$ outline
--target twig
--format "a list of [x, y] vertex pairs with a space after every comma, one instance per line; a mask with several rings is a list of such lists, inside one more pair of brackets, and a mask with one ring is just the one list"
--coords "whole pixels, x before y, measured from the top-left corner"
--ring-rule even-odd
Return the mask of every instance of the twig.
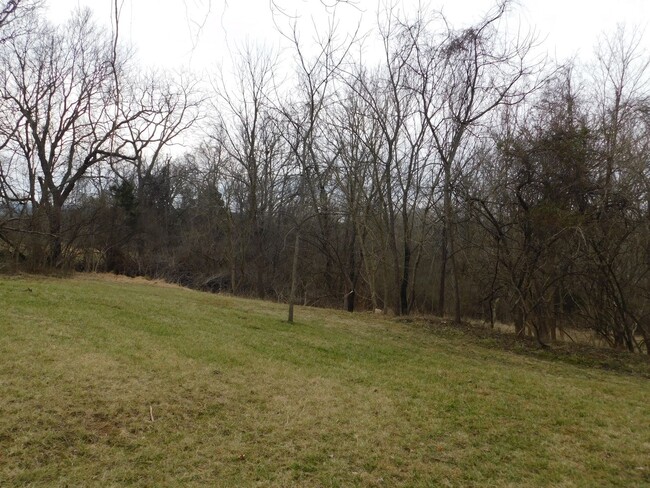
[[149, 410], [151, 422], [154, 422], [153, 409], [151, 405], [149, 406]]

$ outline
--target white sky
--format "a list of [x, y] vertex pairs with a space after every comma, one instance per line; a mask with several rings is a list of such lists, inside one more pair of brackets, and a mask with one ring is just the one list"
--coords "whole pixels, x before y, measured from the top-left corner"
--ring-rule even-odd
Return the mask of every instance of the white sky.
[[[136, 46], [140, 62], [146, 65], [178, 70], [185, 69], [200, 71], [210, 68], [229, 59], [228, 50], [246, 42], [273, 47], [277, 52], [280, 38], [275, 28], [269, 0], [117, 0], [122, 3], [121, 30], [123, 40], [129, 40]], [[650, 0], [520, 0], [510, 25], [520, 22], [525, 30], [532, 26], [543, 41], [543, 48], [552, 57], [564, 58], [577, 53], [585, 60], [590, 57], [598, 37], [602, 32], [612, 32], [620, 22], [646, 30], [650, 19]], [[495, 3], [491, 0], [421, 0], [432, 9], [442, 9], [454, 26], [474, 22]], [[64, 21], [76, 6], [92, 7], [99, 21], [109, 24], [112, 0], [46, 0], [50, 18], [56, 22]], [[298, 14], [300, 27], [305, 31], [328, 17], [320, 0], [275, 0], [287, 13]], [[357, 8], [342, 4], [337, 10], [337, 16], [342, 27], [354, 29], [362, 16], [365, 30], [375, 25], [378, 0], [356, 0]], [[418, 3], [413, 0], [401, 0], [406, 11]], [[276, 16], [277, 23], [286, 29], [289, 21], [281, 16]], [[650, 51], [650, 31], [644, 39], [644, 46]], [[331, 4], [334, 0], [322, 0]]]

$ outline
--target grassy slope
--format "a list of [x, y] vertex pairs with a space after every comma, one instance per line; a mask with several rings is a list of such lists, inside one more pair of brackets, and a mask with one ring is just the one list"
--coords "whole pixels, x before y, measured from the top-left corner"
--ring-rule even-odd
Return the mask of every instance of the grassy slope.
[[296, 326], [284, 324], [285, 307], [274, 304], [206, 294], [172, 287], [98, 277], [79, 277], [72, 279], [0, 278], [0, 486], [24, 485], [43, 486], [417, 486], [650, 486], [650, 381], [642, 377], [599, 370], [497, 350], [453, 335], [436, 335], [419, 328], [371, 315], [347, 315], [342, 312], [298, 308]]

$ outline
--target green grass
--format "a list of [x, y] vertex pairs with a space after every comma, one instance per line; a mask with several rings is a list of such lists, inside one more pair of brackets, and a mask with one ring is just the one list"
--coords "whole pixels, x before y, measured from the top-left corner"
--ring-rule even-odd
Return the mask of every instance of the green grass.
[[133, 280], [79, 276], [69, 279], [22, 277], [0, 279], [0, 486], [345, 486], [585, 486], [650, 486], [650, 381], [645, 377], [499, 349], [487, 340], [472, 340], [461, 332], [431, 332], [420, 326], [373, 315], [298, 308], [296, 325], [284, 323], [286, 307], [270, 303], [208, 294]]

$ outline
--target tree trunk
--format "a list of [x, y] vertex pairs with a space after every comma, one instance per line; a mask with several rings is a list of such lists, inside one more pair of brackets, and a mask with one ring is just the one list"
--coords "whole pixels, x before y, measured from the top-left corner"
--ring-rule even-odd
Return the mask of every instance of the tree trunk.
[[288, 322], [293, 324], [294, 320], [294, 307], [296, 296], [297, 281], [298, 267], [299, 257], [300, 237], [300, 233], [299, 229], [296, 229], [296, 235], [295, 240], [293, 261], [292, 270], [291, 287], [290, 292], [289, 303]]
[[356, 231], [353, 227], [350, 233], [350, 237], [348, 245], [347, 279], [349, 290], [345, 292], [344, 305], [347, 311], [351, 313], [354, 312], [355, 304], [356, 292], [355, 292], [358, 274], [357, 270], [355, 249], [356, 245]]
[[517, 337], [525, 337], [525, 315], [522, 306], [518, 306], [515, 312], [515, 321], [514, 319], [515, 327], [515, 332]]
[[450, 259], [452, 271], [452, 275], [454, 290], [454, 321], [457, 325], [461, 323], [461, 310], [460, 291], [456, 257], [455, 254], [455, 246], [454, 241], [452, 237], [452, 232], [451, 228], [449, 232], [450, 236]]
[[447, 247], [447, 225], [443, 217], [442, 241], [441, 246], [441, 260], [440, 279], [438, 299], [438, 305], [437, 314], [443, 318], [445, 315], [445, 306], [446, 284], [446, 273], [448, 248]]
[[62, 238], [61, 234], [62, 224], [62, 206], [55, 204], [48, 208], [48, 217], [50, 240], [49, 256], [48, 261], [49, 266], [56, 268], [61, 265], [62, 247]]
[[490, 310], [490, 321], [491, 329], [495, 329], [495, 324], [497, 320], [497, 309], [499, 300], [498, 296], [497, 298], [491, 298], [489, 302]]
[[[453, 224], [452, 193], [451, 182], [451, 162], [446, 162], [444, 170], [444, 224], [445, 228], [444, 235], [448, 248], [444, 249], [445, 257], [445, 262], [449, 256], [451, 267], [454, 291], [454, 322], [460, 325], [461, 319], [461, 313], [460, 294], [458, 273], [456, 255]], [[446, 270], [446, 266], [443, 268]]]
[[373, 311], [378, 308], [376, 281], [376, 276], [371, 264], [371, 257], [368, 252], [365, 242], [366, 233], [362, 232], [361, 231], [359, 241], [361, 253], [361, 258], [367, 279], [366, 281], [370, 290], [371, 302]]
[[400, 315], [406, 315], [409, 313], [408, 300], [408, 292], [410, 268], [411, 255], [411, 251], [408, 243], [405, 238], [404, 243], [404, 259], [403, 264], [402, 277], [400, 285], [400, 306], [399, 311]]
[[356, 260], [354, 254], [354, 249], [352, 248], [350, 252], [348, 263], [348, 272], [347, 279], [350, 290], [346, 292], [344, 301], [344, 305], [347, 311], [351, 313], [354, 312], [355, 304], [356, 293], [355, 291], [357, 279]]

